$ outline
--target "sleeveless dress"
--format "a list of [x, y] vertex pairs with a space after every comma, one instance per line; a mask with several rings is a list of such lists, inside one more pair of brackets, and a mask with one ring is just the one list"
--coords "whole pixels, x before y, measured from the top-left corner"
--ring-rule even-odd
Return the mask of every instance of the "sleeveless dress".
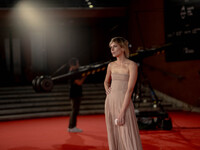
[[120, 112], [124, 99], [125, 95], [128, 85], [129, 75], [124, 74], [112, 73], [111, 76], [112, 80], [111, 85], [111, 92], [106, 96], [105, 107], [105, 118], [107, 130], [109, 149], [110, 150], [142, 150], [142, 146], [137, 122], [132, 101], [132, 99], [126, 111], [125, 118], [125, 123], [123, 126], [119, 126], [115, 125], [115, 120], [118, 116]]

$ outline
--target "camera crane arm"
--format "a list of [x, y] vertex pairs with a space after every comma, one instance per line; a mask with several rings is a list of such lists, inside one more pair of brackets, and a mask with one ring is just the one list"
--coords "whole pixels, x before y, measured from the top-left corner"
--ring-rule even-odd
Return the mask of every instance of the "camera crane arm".
[[[97, 63], [89, 65], [82, 66], [81, 65], [77, 71], [55, 76], [44, 76], [46, 75], [36, 76], [32, 81], [33, 89], [37, 92], [49, 92], [53, 89], [54, 83], [54, 81], [64, 78], [67, 79], [69, 79], [73, 77], [79, 76], [81, 75], [82, 77], [97, 73], [101, 71], [105, 71], [107, 66], [111, 61], [112, 60], [101, 63]], [[158, 48], [154, 48], [142, 50], [138, 50], [136, 53], [130, 54], [130, 59], [136, 61], [143, 59], [143, 58], [151, 56], [157, 53], [158, 53], [164, 52], [164, 49], [170, 46], [171, 46], [171, 44], [167, 44]]]

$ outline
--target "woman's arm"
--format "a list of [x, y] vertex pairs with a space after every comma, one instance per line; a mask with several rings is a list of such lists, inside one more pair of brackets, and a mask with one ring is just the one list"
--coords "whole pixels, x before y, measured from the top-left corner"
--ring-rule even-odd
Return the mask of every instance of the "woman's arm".
[[111, 75], [111, 65], [109, 62], [107, 69], [107, 71], [106, 76], [104, 82], [104, 87], [107, 95], [108, 93], [109, 95], [110, 89]]
[[131, 99], [132, 93], [134, 89], [134, 87], [136, 83], [138, 71], [137, 64], [133, 62], [131, 62], [129, 66], [129, 76], [128, 87], [125, 95], [123, 104], [118, 118], [118, 125], [123, 125], [125, 122], [125, 116], [126, 110], [129, 105]]

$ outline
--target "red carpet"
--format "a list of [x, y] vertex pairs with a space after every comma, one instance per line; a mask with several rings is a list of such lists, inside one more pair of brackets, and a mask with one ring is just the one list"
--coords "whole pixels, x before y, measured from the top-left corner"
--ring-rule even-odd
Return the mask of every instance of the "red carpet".
[[[69, 117], [61, 117], [47, 118], [24, 120], [12, 121], [4, 122], [0, 122], [0, 150], [108, 150], [108, 147], [104, 115], [92, 115], [88, 116], [79, 116], [78, 121], [78, 127], [85, 131], [81, 133], [68, 133], [67, 131], [68, 121]], [[167, 131], [162, 130], [152, 131], [145, 131], [140, 130], [141, 137], [144, 150], [200, 150], [200, 113], [180, 112], [171, 112], [170, 115], [172, 119], [173, 123], [173, 130]]]

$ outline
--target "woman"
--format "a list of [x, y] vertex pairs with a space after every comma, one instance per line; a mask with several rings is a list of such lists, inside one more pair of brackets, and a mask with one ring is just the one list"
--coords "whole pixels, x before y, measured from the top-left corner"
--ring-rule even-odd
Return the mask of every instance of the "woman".
[[128, 42], [127, 40], [121, 37], [112, 38], [109, 44], [111, 50], [112, 56], [117, 58], [116, 60], [108, 64], [107, 71], [104, 83], [105, 90], [107, 94], [105, 104], [105, 116], [107, 129], [109, 149], [112, 150], [142, 150], [142, 146], [140, 138], [139, 131], [134, 111], [134, 107], [131, 98], [132, 94], [137, 78], [137, 64], [134, 62], [128, 59], [129, 55]]

